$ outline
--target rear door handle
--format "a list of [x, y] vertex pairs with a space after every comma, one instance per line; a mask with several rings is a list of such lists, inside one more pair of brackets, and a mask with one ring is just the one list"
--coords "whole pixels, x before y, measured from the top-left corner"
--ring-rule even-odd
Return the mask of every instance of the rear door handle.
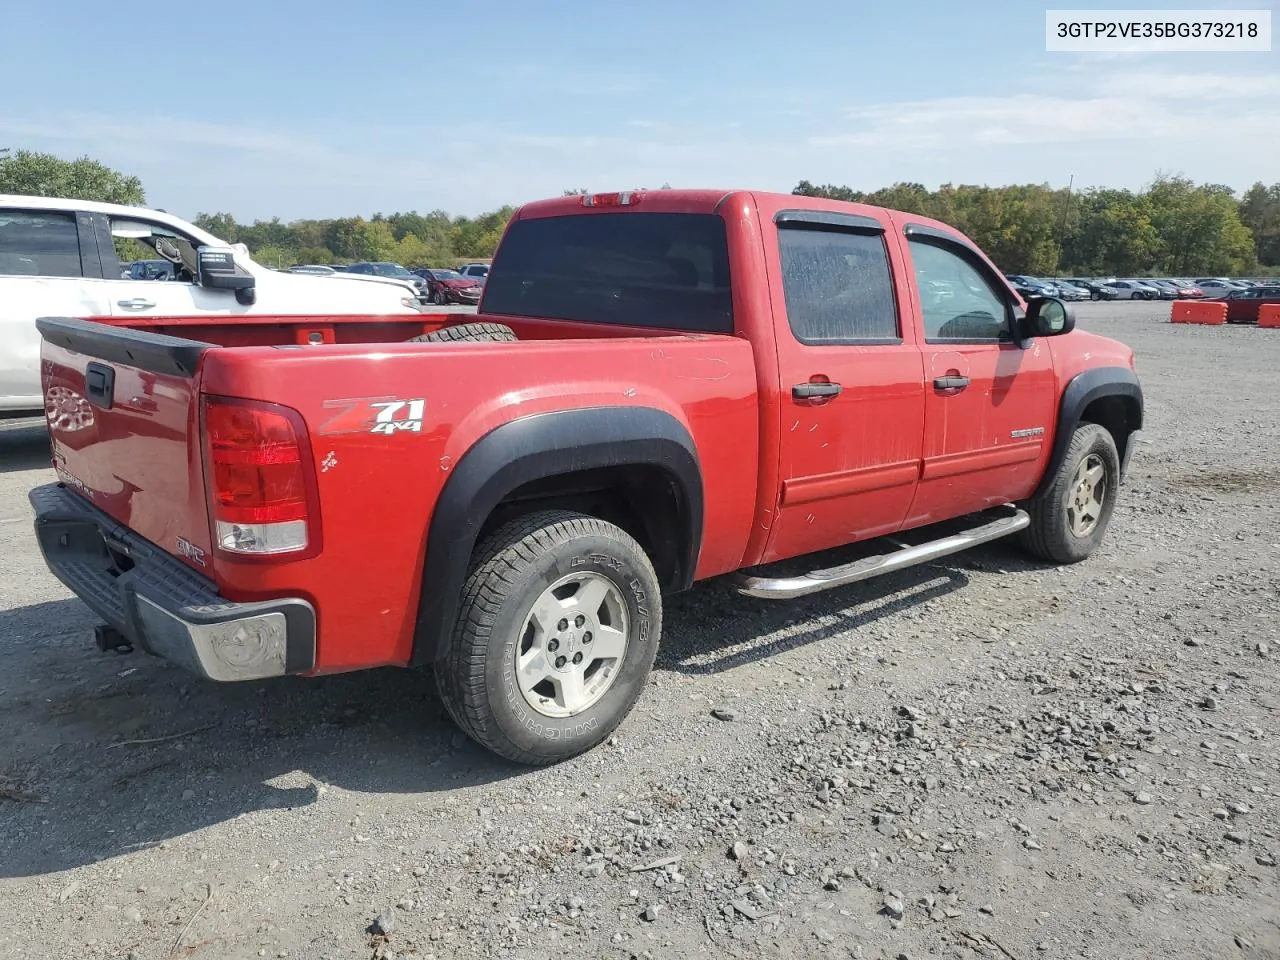
[[838, 383], [822, 382], [807, 382], [794, 385], [792, 389], [794, 399], [808, 399], [833, 397], [841, 393], [842, 385]]
[[155, 307], [156, 304], [152, 301], [141, 298], [135, 298], [128, 300], [122, 300], [117, 302], [118, 306], [125, 309], [147, 309]]
[[933, 379], [934, 387], [941, 390], [948, 390], [952, 389], [959, 390], [968, 386], [971, 380], [966, 376], [944, 376]]

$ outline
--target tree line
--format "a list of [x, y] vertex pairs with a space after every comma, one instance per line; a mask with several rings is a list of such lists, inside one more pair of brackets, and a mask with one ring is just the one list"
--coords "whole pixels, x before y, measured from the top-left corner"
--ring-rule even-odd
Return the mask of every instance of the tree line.
[[198, 214], [193, 223], [228, 243], [244, 243], [257, 261], [271, 267], [361, 261], [390, 261], [409, 266], [451, 266], [465, 259], [490, 258], [515, 208], [510, 206], [475, 217], [451, 216], [447, 212], [375, 214], [370, 218], [307, 219], [283, 222], [278, 218], [239, 224], [230, 213]]
[[[1006, 272], [1038, 275], [1195, 276], [1280, 273], [1280, 184], [1256, 183], [1239, 196], [1228, 186], [1198, 183], [1181, 176], [1159, 176], [1144, 190], [1093, 188], [1077, 191], [1037, 184], [992, 187], [946, 184], [933, 191], [918, 183], [900, 183], [867, 193], [849, 187], [800, 181], [792, 193], [867, 203], [931, 217], [952, 225], [971, 237]], [[387, 259], [410, 266], [440, 266], [491, 256], [515, 208], [509, 206], [474, 217], [453, 216], [443, 210], [283, 222], [278, 218], [241, 223], [228, 213], [199, 213], [193, 222], [227, 243], [244, 243], [258, 261], [271, 266]], [[136, 205], [146, 203], [141, 181], [86, 157], [68, 160], [49, 154], [0, 148], [0, 193], [66, 197]], [[586, 193], [576, 188], [565, 195]]]
[[972, 239], [1006, 272], [1045, 276], [1242, 276], [1280, 272], [1280, 185], [1253, 184], [1240, 198], [1227, 186], [1197, 183], [1181, 176], [1159, 176], [1144, 190], [1093, 188], [1077, 191], [1040, 184], [995, 187], [946, 184], [933, 191], [917, 183], [900, 183], [868, 193], [830, 184], [820, 186], [801, 180], [792, 193], [882, 206], [930, 217], [954, 226]]

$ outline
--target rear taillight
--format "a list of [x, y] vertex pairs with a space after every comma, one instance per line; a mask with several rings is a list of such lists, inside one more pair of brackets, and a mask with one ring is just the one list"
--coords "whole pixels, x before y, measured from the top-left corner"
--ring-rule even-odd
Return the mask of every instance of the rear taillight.
[[305, 425], [297, 411], [279, 405], [242, 399], [206, 396], [203, 407], [207, 485], [214, 545], [219, 551], [238, 556], [313, 555], [319, 551], [318, 498]]

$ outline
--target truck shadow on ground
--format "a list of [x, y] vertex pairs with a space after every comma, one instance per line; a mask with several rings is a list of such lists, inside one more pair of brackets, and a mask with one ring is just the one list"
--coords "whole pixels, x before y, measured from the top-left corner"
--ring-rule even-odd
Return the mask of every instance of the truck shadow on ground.
[[[894, 618], [971, 585], [967, 570], [1031, 571], [1044, 568], [1005, 544], [995, 543], [905, 570], [801, 598], [780, 601], [756, 599], [738, 594], [728, 578], [721, 578], [669, 599], [664, 609], [664, 634], [656, 666], [691, 675], [712, 675], [886, 620], [891, 624]], [[833, 551], [830, 563], [846, 559]]]
[[[446, 717], [427, 672], [389, 669], [318, 678], [221, 685], [205, 682], [144, 654], [102, 654], [93, 649], [89, 634], [96, 618], [77, 600], [66, 599], [0, 612], [0, 729], [7, 732], [0, 748], [0, 878], [45, 875], [140, 850], [260, 811], [306, 808], [319, 800], [321, 787], [363, 793], [417, 795], [442, 793], [532, 775], [530, 769], [498, 759], [463, 736]], [[797, 601], [774, 603], [740, 597], [717, 581], [672, 599], [658, 669], [710, 674], [882, 620], [965, 586], [969, 579], [956, 564], [936, 564]], [[998, 566], [1007, 570], [1017, 563], [997, 555]]]
[[50, 467], [51, 453], [47, 429], [41, 420], [32, 425], [27, 421], [0, 421], [0, 474]]

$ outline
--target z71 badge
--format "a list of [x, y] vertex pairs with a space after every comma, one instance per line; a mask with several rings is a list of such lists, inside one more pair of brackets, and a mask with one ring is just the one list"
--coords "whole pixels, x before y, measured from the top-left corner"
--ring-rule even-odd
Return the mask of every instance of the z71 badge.
[[425, 412], [425, 400], [421, 398], [405, 399], [390, 397], [326, 400], [322, 405], [328, 409], [340, 408], [338, 412], [322, 424], [317, 433], [324, 435], [340, 435], [358, 433], [368, 433], [388, 435], [400, 432], [421, 433]]

